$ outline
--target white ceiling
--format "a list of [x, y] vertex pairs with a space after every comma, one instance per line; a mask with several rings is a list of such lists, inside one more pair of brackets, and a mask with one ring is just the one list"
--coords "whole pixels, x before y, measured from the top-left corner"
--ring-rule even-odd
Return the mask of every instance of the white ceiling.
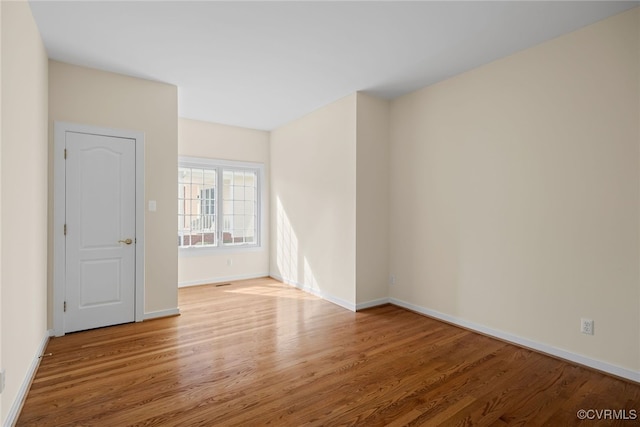
[[270, 130], [356, 91], [363, 91], [385, 98], [393, 98], [558, 36], [638, 5], [638, 2], [591, 1], [549, 2], [538, 1], [490, 2], [412, 1], [341, 2], [337, 1], [295, 2], [134, 1], [130, 2], [100, 1], [30, 1], [31, 7], [50, 58], [61, 61], [173, 84], [179, 87], [179, 115], [184, 117], [258, 129]]

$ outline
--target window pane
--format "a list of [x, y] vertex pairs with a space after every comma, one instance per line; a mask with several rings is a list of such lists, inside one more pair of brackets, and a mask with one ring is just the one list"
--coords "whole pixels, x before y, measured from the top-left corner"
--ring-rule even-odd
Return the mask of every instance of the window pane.
[[207, 245], [211, 245], [215, 244], [215, 234], [213, 233], [204, 233], [203, 236], [203, 243]]
[[225, 215], [229, 215], [233, 214], [233, 210], [234, 202], [230, 201], [224, 201], [223, 204], [223, 210]]
[[215, 186], [216, 182], [216, 172], [217, 171], [208, 169], [209, 170], [204, 170], [204, 178], [203, 183], [206, 187], [211, 188]]
[[231, 196], [231, 186], [233, 183], [233, 172], [227, 171], [223, 171], [223, 178], [225, 190], [225, 196], [224, 194], [225, 199], [229, 199]]
[[199, 200], [200, 198], [201, 184], [193, 183], [190, 187], [189, 194], [189, 198], [193, 200]]
[[192, 168], [181, 166], [178, 170], [178, 245], [183, 246], [193, 246], [216, 245], [215, 201], [216, 185], [216, 169]]
[[201, 213], [207, 215], [213, 215], [215, 212], [215, 188], [206, 188], [202, 190], [201, 189], [200, 193]]
[[255, 202], [251, 201], [245, 201], [244, 204], [244, 213], [247, 215], [255, 215], [256, 211], [255, 210]]
[[243, 186], [244, 184], [244, 177], [245, 173], [242, 171], [235, 171], [234, 174], [234, 180], [233, 185], [238, 186]]
[[229, 184], [225, 183], [224, 187], [223, 196], [224, 200], [233, 200], [233, 187]]
[[244, 200], [245, 196], [245, 190], [244, 186], [235, 186], [233, 189], [233, 200]]
[[253, 171], [231, 170], [223, 171], [225, 179], [225, 190], [224, 194], [225, 200], [223, 207], [225, 216], [224, 225], [224, 230], [229, 232], [229, 236], [224, 243], [237, 245], [247, 243], [246, 236], [251, 236], [251, 243], [256, 242], [257, 211], [256, 206], [257, 184], [257, 173]]
[[178, 170], [178, 182], [181, 183], [190, 183], [191, 181], [191, 172], [190, 168], [186, 168], [180, 167]]
[[233, 228], [237, 230], [237, 229], [241, 229], [244, 228], [244, 217], [241, 215], [234, 215], [233, 218]]
[[189, 218], [189, 228], [192, 232], [196, 232], [200, 230], [198, 216], [196, 215], [191, 215], [187, 218]]
[[192, 177], [191, 182], [194, 184], [203, 184], [204, 182], [204, 170], [202, 169], [198, 169], [192, 168], [191, 171], [191, 175]]

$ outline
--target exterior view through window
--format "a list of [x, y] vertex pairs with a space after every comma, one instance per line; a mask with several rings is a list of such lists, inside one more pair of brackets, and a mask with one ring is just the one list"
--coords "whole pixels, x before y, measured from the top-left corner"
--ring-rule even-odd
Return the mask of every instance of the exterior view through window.
[[251, 168], [236, 166], [229, 162], [222, 164], [212, 160], [198, 159], [185, 160], [181, 159], [178, 170], [178, 246], [182, 248], [191, 248], [206, 247], [210, 248], [254, 246], [259, 246], [260, 192], [260, 168]]

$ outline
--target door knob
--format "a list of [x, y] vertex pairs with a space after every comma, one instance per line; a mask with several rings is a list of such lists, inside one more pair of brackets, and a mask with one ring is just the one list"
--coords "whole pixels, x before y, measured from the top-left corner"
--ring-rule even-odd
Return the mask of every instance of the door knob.
[[130, 238], [126, 238], [128, 239], [122, 240], [117, 241], [120, 243], [124, 243], [128, 245], [131, 245], [133, 242], [134, 241]]

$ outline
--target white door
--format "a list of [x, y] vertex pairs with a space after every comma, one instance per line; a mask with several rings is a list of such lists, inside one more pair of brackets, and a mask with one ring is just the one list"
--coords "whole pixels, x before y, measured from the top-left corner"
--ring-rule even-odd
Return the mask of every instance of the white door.
[[66, 131], [65, 137], [66, 158], [65, 163], [65, 202], [66, 245], [64, 333], [135, 321], [135, 235], [135, 164], [136, 148], [134, 139]]

